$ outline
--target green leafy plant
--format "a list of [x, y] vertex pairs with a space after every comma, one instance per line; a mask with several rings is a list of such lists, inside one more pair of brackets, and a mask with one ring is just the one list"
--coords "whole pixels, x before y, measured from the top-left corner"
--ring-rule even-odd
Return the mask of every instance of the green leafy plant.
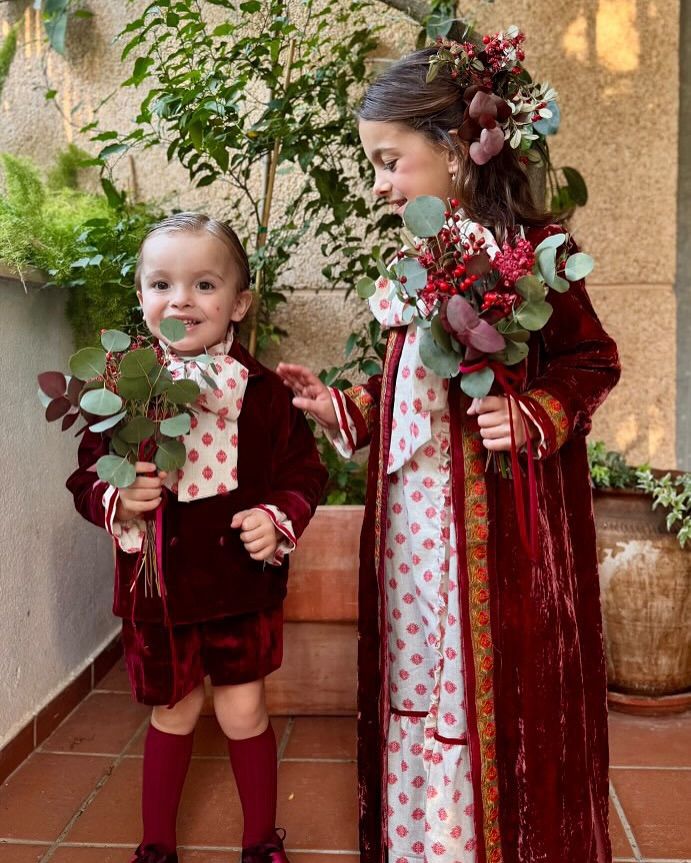
[[15, 24], [9, 31], [0, 45], [0, 96], [2, 93], [5, 82], [16, 53], [17, 45], [18, 24]]
[[608, 450], [602, 441], [588, 443], [588, 458], [591, 478], [594, 486], [601, 489], [639, 489], [651, 496], [653, 509], [660, 505], [667, 510], [666, 525], [668, 531], [674, 531], [682, 549], [691, 538], [691, 473], [683, 472], [675, 475], [671, 472], [652, 471], [647, 465], [636, 467], [629, 466], [620, 453]]
[[[286, 300], [286, 288], [280, 286], [281, 274], [295, 246], [309, 231], [321, 240], [326, 276], [334, 284], [357, 271], [362, 241], [353, 223], [369, 211], [359, 185], [366, 172], [358, 141], [351, 103], [366, 77], [365, 59], [375, 45], [375, 31], [365, 16], [367, 0], [355, 0], [347, 6], [306, 0], [289, 13], [284, 0], [213, 0], [216, 14], [212, 25], [206, 8], [194, 0], [157, 0], [124, 27], [122, 59], [135, 58], [128, 77], [121, 86], [144, 90], [134, 128], [127, 133], [90, 126], [94, 140], [101, 143], [100, 159], [113, 159], [133, 148], [166, 144], [168, 160], [178, 160], [198, 187], [222, 182], [229, 190], [227, 211], [250, 251], [258, 304], [250, 321], [249, 345], [252, 352], [280, 339], [282, 332], [272, 321], [272, 312]], [[282, 194], [283, 212], [277, 214], [274, 198], [279, 187], [291, 190]], [[219, 9], [225, 13], [219, 24]]]

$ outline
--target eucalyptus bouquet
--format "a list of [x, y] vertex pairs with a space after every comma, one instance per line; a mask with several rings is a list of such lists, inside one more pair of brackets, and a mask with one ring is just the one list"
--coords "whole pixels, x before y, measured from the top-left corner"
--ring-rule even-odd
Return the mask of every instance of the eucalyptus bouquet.
[[[76, 352], [69, 359], [70, 376], [56, 370], [38, 374], [39, 395], [48, 421], [62, 420], [62, 431], [71, 428], [80, 416], [85, 422], [78, 434], [86, 429], [103, 435], [109, 440], [109, 453], [100, 457], [95, 466], [98, 478], [117, 488], [124, 488], [136, 482], [136, 461], [152, 461], [162, 472], [181, 469], [187, 459], [183, 437], [189, 432], [200, 388], [196, 382], [185, 377], [174, 379], [166, 364], [166, 355], [158, 340], [149, 334], [132, 336], [118, 330], [105, 330], [101, 336], [101, 348], [87, 347]], [[147, 585], [155, 584], [160, 594], [164, 593], [161, 570], [156, 548], [156, 521], [146, 520], [146, 533], [142, 549], [142, 563]], [[161, 333], [172, 344], [185, 336], [185, 327], [180, 320], [169, 318], [161, 322]], [[201, 375], [211, 388], [216, 385], [208, 370], [217, 371], [213, 357], [207, 354], [191, 358], [197, 367], [208, 368]], [[155, 515], [160, 516], [160, 506]]]
[[[461, 375], [460, 386], [467, 395], [480, 398], [488, 394], [496, 378], [506, 379], [505, 367], [517, 366], [527, 355], [530, 335], [544, 327], [554, 310], [547, 299], [550, 290], [561, 293], [569, 290], [569, 282], [584, 278], [592, 271], [593, 259], [584, 253], [569, 254], [570, 237], [566, 232], [549, 235], [536, 247], [521, 235], [490, 256], [485, 235], [472, 229], [461, 213], [455, 212], [460, 202], [452, 200], [447, 204], [437, 197], [421, 196], [408, 203], [404, 213], [403, 247], [389, 267], [380, 260], [376, 261], [380, 277], [388, 282], [391, 292], [403, 302], [402, 324], [414, 322], [420, 329], [420, 357], [426, 367], [446, 379]], [[366, 277], [356, 285], [359, 295], [366, 298], [374, 294], [378, 283]]]

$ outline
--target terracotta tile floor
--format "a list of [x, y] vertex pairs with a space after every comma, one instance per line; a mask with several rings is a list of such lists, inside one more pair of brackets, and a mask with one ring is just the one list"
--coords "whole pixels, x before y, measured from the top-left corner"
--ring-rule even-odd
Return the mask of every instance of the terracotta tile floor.
[[[44, 743], [0, 788], [0, 863], [126, 863], [139, 837], [139, 787], [143, 736], [148, 720], [148, 710], [131, 702], [122, 666], [117, 666]], [[615, 714], [610, 715], [612, 767], [611, 821], [614, 858], [622, 863], [639, 861], [691, 861], [691, 713], [676, 718], [646, 719]], [[280, 750], [278, 822], [288, 830], [288, 845], [293, 863], [356, 863], [355, 724], [352, 718], [273, 717]], [[192, 766], [186, 783], [178, 826], [181, 863], [229, 863], [238, 859], [238, 839], [241, 827], [239, 804], [227, 761], [224, 741], [213, 717], [202, 717], [196, 734]]]

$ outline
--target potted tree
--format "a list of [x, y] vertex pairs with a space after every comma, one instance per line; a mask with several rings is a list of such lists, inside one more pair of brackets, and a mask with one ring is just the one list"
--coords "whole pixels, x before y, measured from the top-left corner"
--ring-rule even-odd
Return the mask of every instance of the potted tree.
[[662, 472], [645, 467], [631, 468], [619, 454], [607, 450], [602, 442], [589, 445], [590, 470], [594, 488], [594, 506], [611, 707], [632, 712], [656, 713], [681, 711], [691, 707], [691, 474], [677, 471]]

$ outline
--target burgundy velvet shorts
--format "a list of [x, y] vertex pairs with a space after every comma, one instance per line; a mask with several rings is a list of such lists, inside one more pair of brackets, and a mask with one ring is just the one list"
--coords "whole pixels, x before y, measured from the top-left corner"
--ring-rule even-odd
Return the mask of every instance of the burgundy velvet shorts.
[[263, 678], [281, 666], [283, 621], [282, 606], [273, 609], [203, 622], [167, 627], [158, 623], [134, 622], [123, 618], [122, 631], [124, 654], [133, 696], [138, 702], [151, 705], [172, 705], [186, 696], [209, 675], [214, 686], [243, 684]]

